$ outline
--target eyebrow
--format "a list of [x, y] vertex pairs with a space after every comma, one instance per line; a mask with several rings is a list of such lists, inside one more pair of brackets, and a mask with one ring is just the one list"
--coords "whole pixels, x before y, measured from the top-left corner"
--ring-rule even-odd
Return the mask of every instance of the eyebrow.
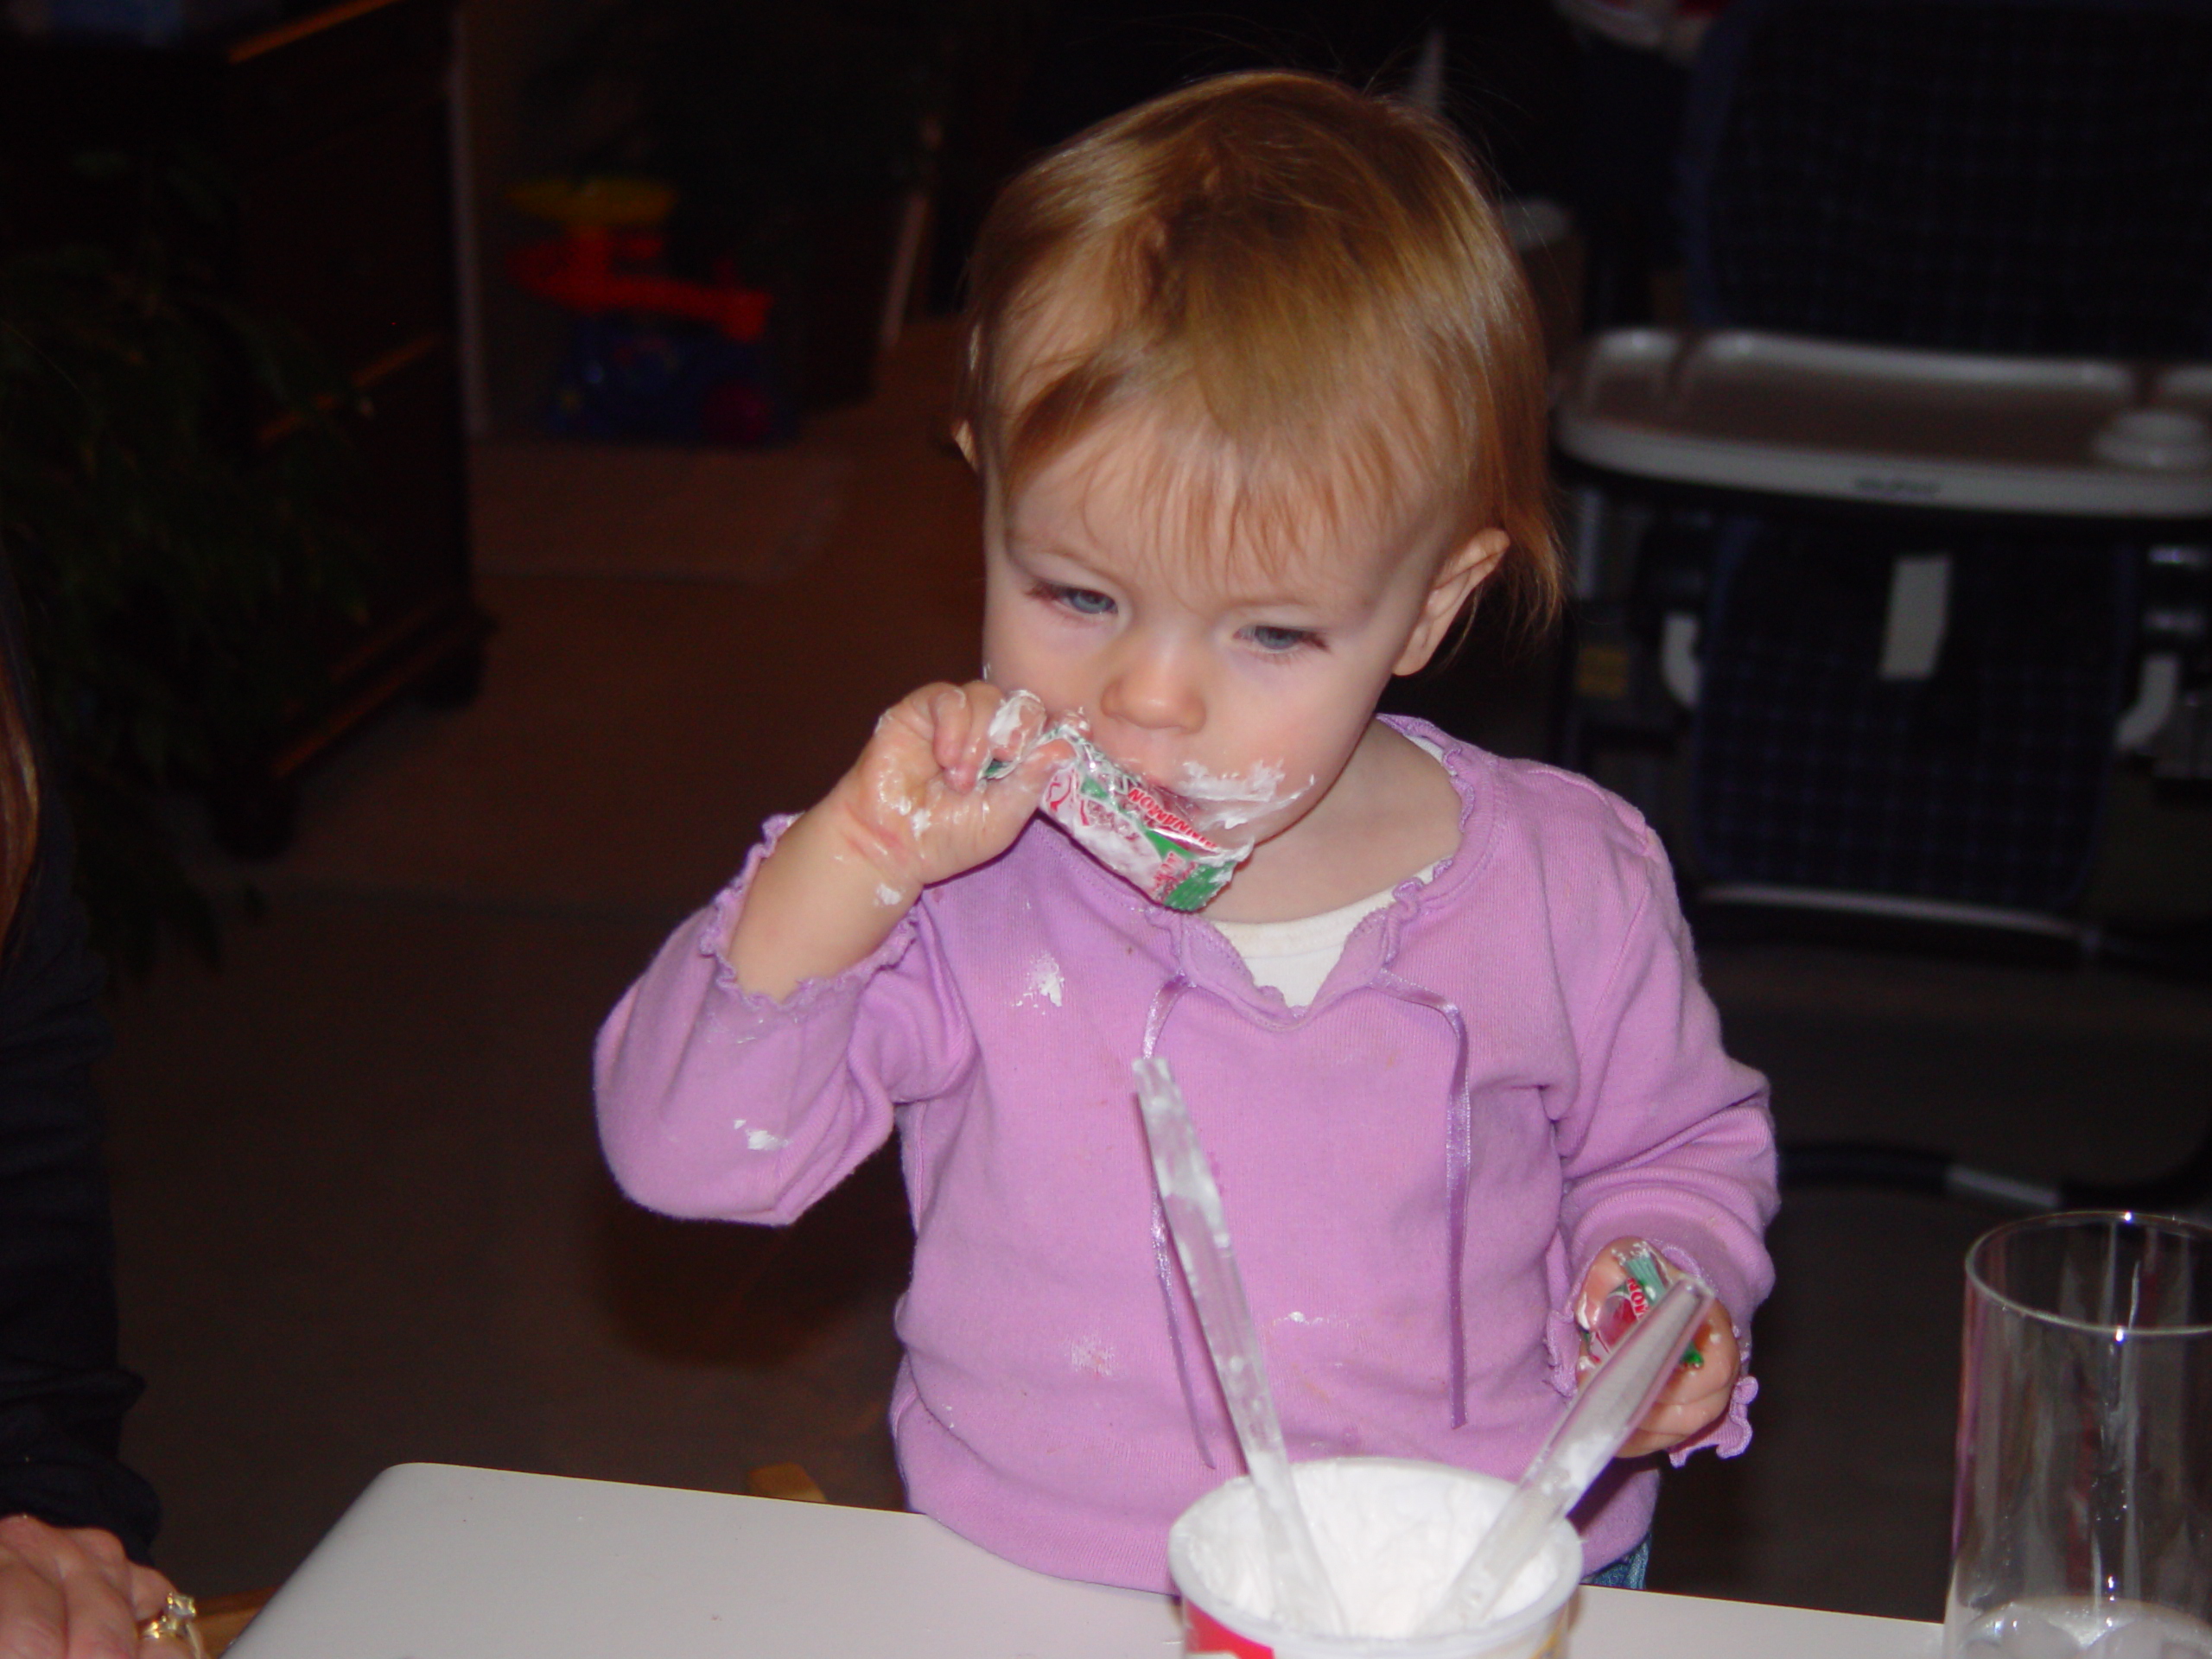
[[[1285, 590], [1258, 590], [1248, 592], [1229, 592], [1218, 596], [1224, 610], [1259, 612], [1287, 611], [1310, 616], [1313, 620], [1285, 622], [1275, 625], [1316, 631], [1327, 625], [1320, 619], [1342, 608], [1360, 609], [1357, 606], [1344, 607], [1320, 595], [1302, 594]], [[1112, 573], [1098, 569], [1091, 562], [1052, 547], [1036, 550], [1049, 556], [1056, 552], [1068, 563], [1103, 580], [1112, 580]]]
[[[1018, 537], [1014, 521], [1010, 515], [1005, 524], [1004, 543], [1007, 556], [1016, 560], [1041, 556], [1058, 559], [1109, 582], [1123, 579], [1118, 571], [1100, 563], [1101, 549], [1090, 555], [1071, 544], [1064, 536], [1052, 531], [1033, 537]], [[1225, 593], [1222, 596], [1225, 607], [1249, 610], [1284, 609], [1320, 612], [1346, 608], [1332, 596], [1277, 588]], [[1214, 556], [1217, 568], [1229, 568], [1238, 563], [1265, 563], [1249, 555]], [[1363, 613], [1368, 607], [1353, 602], [1347, 608]], [[1294, 568], [1298, 558], [1294, 551], [1287, 563]], [[1262, 579], [1277, 580], [1271, 573], [1262, 571]], [[1345, 599], [1357, 600], [1357, 594], [1346, 594]]]
[[1041, 537], [1025, 541], [1016, 537], [1009, 526], [1005, 539], [1006, 552], [1009, 557], [1017, 560], [1040, 557], [1057, 559], [1103, 576], [1113, 574], [1101, 568], [1096, 560], [1072, 549], [1058, 537]]

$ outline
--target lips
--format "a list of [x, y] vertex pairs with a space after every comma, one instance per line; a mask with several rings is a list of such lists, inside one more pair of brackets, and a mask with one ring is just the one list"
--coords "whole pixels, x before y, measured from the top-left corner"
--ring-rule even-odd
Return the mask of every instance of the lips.
[[1163, 782], [1152, 772], [1128, 766], [1109, 756], [1153, 802], [1181, 824], [1183, 830], [1223, 848], [1234, 847], [1251, 837], [1235, 833], [1252, 823], [1274, 805], [1271, 801], [1262, 807], [1248, 801], [1219, 801], [1196, 795]]

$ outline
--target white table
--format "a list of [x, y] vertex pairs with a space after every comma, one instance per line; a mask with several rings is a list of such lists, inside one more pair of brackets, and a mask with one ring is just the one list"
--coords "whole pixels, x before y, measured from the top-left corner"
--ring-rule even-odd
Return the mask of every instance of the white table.
[[[1052, 1579], [1006, 1563], [920, 1516], [420, 1464], [392, 1468], [372, 1483], [230, 1650], [233, 1659], [1164, 1659], [1179, 1652], [1179, 1624], [1166, 1598]], [[1638, 1592], [1585, 1589], [1568, 1643], [1569, 1659], [1936, 1659], [1939, 1625]]]

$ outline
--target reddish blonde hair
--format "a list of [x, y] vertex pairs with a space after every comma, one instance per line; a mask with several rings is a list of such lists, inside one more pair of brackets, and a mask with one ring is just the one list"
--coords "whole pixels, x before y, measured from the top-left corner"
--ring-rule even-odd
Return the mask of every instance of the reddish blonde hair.
[[1521, 269], [1472, 164], [1448, 128], [1410, 108], [1312, 75], [1260, 71], [1205, 80], [1113, 118], [1034, 162], [1003, 191], [982, 228], [972, 264], [958, 408], [987, 480], [1007, 493], [1107, 419], [1141, 413], [1231, 457], [1244, 478], [1266, 480], [1281, 516], [1364, 510], [1404, 524], [1440, 514], [1458, 540], [1491, 525], [1504, 529], [1512, 544], [1491, 583], [1528, 623], [1544, 625], [1556, 614], [1563, 583], [1549, 511], [1542, 342]]

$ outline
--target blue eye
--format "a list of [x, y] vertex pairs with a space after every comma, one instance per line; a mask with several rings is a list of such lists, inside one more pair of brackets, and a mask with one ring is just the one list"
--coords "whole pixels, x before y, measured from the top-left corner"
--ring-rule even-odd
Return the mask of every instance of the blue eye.
[[1032, 588], [1033, 596], [1050, 603], [1057, 604], [1077, 614], [1088, 617], [1102, 616], [1113, 613], [1116, 602], [1110, 597], [1095, 591], [1055, 583], [1039, 582]]
[[1319, 643], [1319, 635], [1311, 630], [1255, 624], [1245, 630], [1246, 637], [1262, 651], [1273, 654], [1288, 653]]

